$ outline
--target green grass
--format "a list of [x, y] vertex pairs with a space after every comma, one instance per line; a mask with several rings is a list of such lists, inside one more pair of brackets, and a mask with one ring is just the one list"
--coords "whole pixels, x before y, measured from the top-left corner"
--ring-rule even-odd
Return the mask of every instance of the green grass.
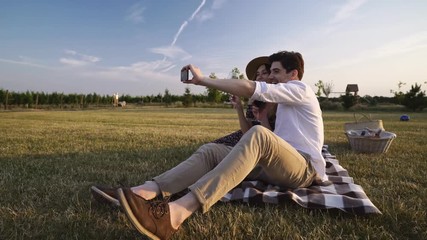
[[[202, 144], [238, 129], [235, 111], [231, 109], [188, 109], [142, 108], [92, 111], [48, 111], [0, 112], [0, 239], [133, 239], [141, 237], [120, 210], [94, 203], [88, 190], [91, 185], [100, 183], [115, 186], [119, 184], [136, 185], [170, 168], [186, 158]], [[374, 154], [357, 154], [350, 151], [343, 130], [343, 124], [353, 119], [352, 113], [336, 112], [325, 112], [324, 116], [325, 124], [325, 142], [358, 184], [362, 186], [373, 203], [382, 211], [383, 215], [356, 216], [336, 210], [310, 210], [300, 207], [291, 201], [276, 205], [250, 205], [239, 203], [224, 204], [219, 202], [206, 214], [197, 213], [187, 220], [173, 239], [427, 239], [426, 205], [427, 199], [427, 156], [426, 145], [427, 113], [411, 114], [411, 122], [398, 122], [400, 113], [380, 112], [371, 112], [372, 117], [384, 120], [385, 129], [398, 134], [388, 153], [380, 155]]]

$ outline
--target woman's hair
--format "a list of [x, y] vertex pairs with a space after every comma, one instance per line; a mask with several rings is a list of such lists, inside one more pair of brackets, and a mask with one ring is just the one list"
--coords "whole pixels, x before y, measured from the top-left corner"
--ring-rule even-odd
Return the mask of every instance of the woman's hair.
[[291, 51], [280, 51], [278, 52], [273, 54], [269, 56], [269, 62], [272, 63], [277, 61], [281, 62], [282, 66], [286, 71], [288, 73], [289, 71], [296, 70], [298, 71], [298, 77], [300, 81], [303, 77], [304, 71], [304, 61], [302, 56], [300, 53]]
[[[271, 68], [271, 64], [267, 63], [265, 63], [260, 65], [259, 64], [258, 68], [262, 66], [265, 66], [266, 70], [269, 74], [271, 73], [271, 69], [269, 68]], [[255, 74], [252, 79], [255, 80], [256, 78], [257, 71], [256, 73], [255, 71]]]

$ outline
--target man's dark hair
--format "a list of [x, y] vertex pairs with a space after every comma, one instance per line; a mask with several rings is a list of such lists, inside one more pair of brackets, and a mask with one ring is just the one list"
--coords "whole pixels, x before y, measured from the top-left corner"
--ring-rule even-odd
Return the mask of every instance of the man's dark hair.
[[269, 56], [269, 60], [271, 64], [272, 63], [277, 61], [281, 62], [282, 66], [286, 70], [287, 74], [289, 71], [296, 70], [298, 71], [298, 76], [299, 80], [301, 80], [303, 76], [304, 72], [304, 61], [302, 56], [300, 53], [291, 51], [280, 51], [278, 52], [273, 54]]

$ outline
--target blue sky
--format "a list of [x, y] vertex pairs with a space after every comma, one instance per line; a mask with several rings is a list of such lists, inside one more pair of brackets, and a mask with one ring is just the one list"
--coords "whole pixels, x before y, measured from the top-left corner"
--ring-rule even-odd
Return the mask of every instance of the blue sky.
[[188, 85], [193, 93], [204, 93], [205, 87], [181, 84], [179, 79], [181, 67], [189, 63], [199, 66], [206, 76], [213, 72], [220, 78], [227, 78], [235, 66], [243, 72], [248, 61], [257, 56], [271, 54], [280, 50], [290, 50], [302, 52], [305, 60], [305, 74], [303, 80], [315, 89], [314, 84], [319, 80], [333, 83], [333, 92], [343, 92], [348, 83], [359, 84], [360, 95], [391, 96], [390, 89], [396, 90], [399, 80], [407, 84], [401, 89], [406, 92], [413, 83], [423, 84], [423, 90], [427, 88], [427, 10], [427, 1], [422, 0], [185, 0], [11, 0], [0, 0], [0, 88], [16, 91], [35, 91], [72, 93], [129, 94], [133, 96], [163, 94], [166, 89], [175, 94], [182, 94]]

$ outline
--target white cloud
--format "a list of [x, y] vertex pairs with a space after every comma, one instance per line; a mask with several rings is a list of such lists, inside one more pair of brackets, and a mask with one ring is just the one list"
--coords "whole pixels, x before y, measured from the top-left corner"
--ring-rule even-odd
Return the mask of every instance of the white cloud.
[[164, 47], [159, 47], [150, 49], [151, 52], [155, 53], [160, 54], [171, 59], [186, 60], [192, 57], [191, 56], [191, 55], [181, 48], [176, 46], [166, 46]]
[[384, 44], [380, 47], [372, 51], [371, 57], [386, 57], [398, 54], [402, 54], [413, 51], [422, 49], [427, 47], [427, 31], [421, 32], [387, 43], [389, 44]]
[[202, 11], [197, 17], [198, 21], [203, 22], [210, 19], [214, 17], [214, 15], [212, 11], [208, 10], [204, 11]]
[[196, 19], [200, 22], [203, 22], [213, 18], [216, 15], [213, 13], [217, 10], [218, 10], [224, 6], [227, 2], [229, 0], [214, 0], [210, 8], [201, 12], [195, 16], [196, 15], [192, 16], [197, 18]]
[[156, 61], [149, 62], [143, 61], [134, 63], [128, 66], [121, 66], [108, 68], [98, 71], [92, 72], [97, 75], [100, 75], [109, 79], [116, 79], [131, 80], [136, 81], [142, 78], [152, 77], [159, 78], [164, 77], [163, 72], [175, 66], [169, 61], [165, 61], [160, 60]]
[[29, 58], [21, 56], [18, 58], [22, 59], [19, 61], [8, 59], [4, 59], [0, 58], [0, 62], [2, 62], [12, 64], [24, 65], [34, 67], [46, 69], [52, 69], [51, 67], [40, 64], [31, 61], [33, 61], [33, 60]]
[[85, 66], [94, 63], [99, 62], [101, 59], [99, 57], [88, 55], [82, 54], [77, 52], [73, 50], [66, 49], [64, 52], [66, 55], [69, 55], [73, 57], [68, 57], [60, 58], [60, 60], [59, 61], [64, 64], [70, 66]]
[[381, 46], [361, 52], [356, 56], [350, 57], [352, 58], [342, 59], [337, 62], [332, 63], [321, 67], [318, 69], [334, 69], [346, 66], [354, 65], [364, 61], [375, 59], [386, 58], [415, 51], [419, 51], [423, 49], [427, 50], [427, 32], [419, 32], [408, 36], [385, 43], [381, 44]]
[[100, 60], [100, 58], [93, 56], [85, 55], [81, 55], [82, 60], [87, 62], [94, 63], [99, 62]]
[[127, 13], [126, 19], [135, 23], [139, 23], [144, 22], [143, 13], [145, 10], [145, 8], [139, 3], [132, 5], [129, 9]]
[[212, 4], [212, 9], [217, 10], [215, 9], [220, 9], [228, 0], [214, 0]]
[[83, 66], [88, 65], [88, 62], [80, 60], [78, 60], [70, 58], [60, 58], [59, 62], [69, 66]]
[[168, 67], [160, 71], [163, 72], [161, 73], [167, 72], [173, 68], [177, 66], [174, 64], [172, 65], [171, 65]]
[[156, 93], [156, 92], [161, 93], [167, 88], [173, 93], [182, 93], [184, 90], [184, 86], [179, 80], [179, 74], [169, 74], [165, 72], [176, 66], [172, 62], [168, 61], [159, 60], [150, 62], [146, 61], [137, 62], [130, 65], [99, 69], [87, 68], [82, 71], [73, 73], [81, 75], [77, 79], [85, 79], [85, 84], [102, 83], [101, 87], [97, 85], [96, 89], [103, 88], [110, 90], [103, 92], [114, 92], [146, 95]]
[[197, 18], [194, 13], [192, 17], [196, 17], [197, 20], [201, 22], [211, 19], [214, 17], [214, 11], [215, 11], [221, 8], [228, 0], [214, 0], [210, 8], [201, 12], [197, 16]]
[[330, 22], [333, 23], [338, 23], [353, 16], [355, 11], [356, 11], [368, 0], [348, 0], [346, 4], [344, 5], [339, 9], [331, 20]]

